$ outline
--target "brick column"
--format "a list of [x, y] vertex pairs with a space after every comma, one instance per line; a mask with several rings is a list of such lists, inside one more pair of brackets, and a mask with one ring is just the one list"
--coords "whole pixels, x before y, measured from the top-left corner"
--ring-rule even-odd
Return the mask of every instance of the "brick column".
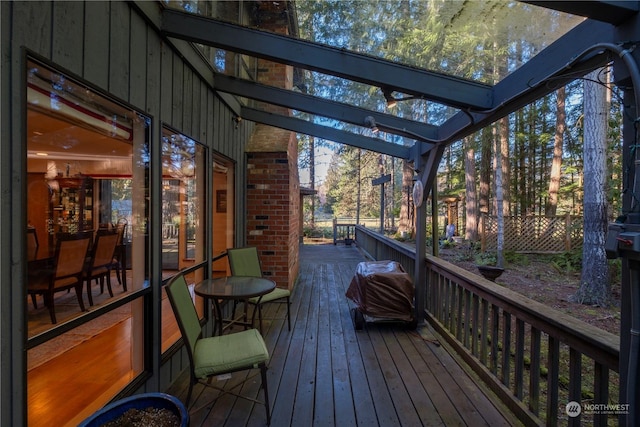
[[[295, 133], [285, 130], [258, 124], [246, 148], [247, 158], [247, 186], [246, 190], [247, 220], [247, 246], [257, 246], [261, 260], [263, 275], [275, 281], [279, 287], [292, 289], [298, 274], [299, 266], [300, 202], [300, 189], [297, 162], [297, 142]], [[261, 28], [289, 35], [287, 8], [286, 2], [258, 2]], [[281, 88], [291, 89], [293, 82], [293, 67], [264, 60], [258, 60], [257, 71], [257, 80], [262, 83]], [[289, 109], [257, 103], [257, 107], [286, 115], [290, 114]]]
[[279, 287], [292, 289], [299, 270], [299, 219], [300, 205], [299, 186], [297, 178], [297, 163], [292, 163], [287, 152], [256, 152], [247, 154], [247, 246], [257, 246], [260, 255], [264, 277], [274, 280]]

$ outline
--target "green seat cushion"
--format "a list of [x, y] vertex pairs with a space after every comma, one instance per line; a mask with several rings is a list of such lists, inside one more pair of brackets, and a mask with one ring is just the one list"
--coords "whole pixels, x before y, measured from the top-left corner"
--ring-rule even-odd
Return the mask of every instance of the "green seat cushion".
[[209, 376], [242, 369], [257, 368], [259, 363], [266, 362], [269, 358], [269, 354], [263, 339], [257, 329], [250, 329], [245, 331], [214, 337], [199, 339], [195, 345], [194, 356], [194, 373], [197, 378], [205, 378]]
[[[263, 295], [260, 301], [262, 303], [268, 302], [283, 298], [286, 298], [290, 296], [290, 291], [286, 289], [278, 288], [276, 287], [274, 290], [267, 294]], [[253, 304], [257, 304], [259, 297], [256, 297], [249, 299], [249, 302]]]

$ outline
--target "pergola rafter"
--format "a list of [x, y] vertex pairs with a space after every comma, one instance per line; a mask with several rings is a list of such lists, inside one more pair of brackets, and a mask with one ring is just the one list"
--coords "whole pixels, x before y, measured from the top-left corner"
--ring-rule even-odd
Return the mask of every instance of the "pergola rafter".
[[359, 107], [289, 90], [261, 84], [238, 78], [216, 73], [215, 78], [215, 86], [218, 91], [263, 102], [278, 106], [305, 112], [310, 114], [360, 126], [364, 124], [363, 117], [372, 116], [376, 122], [382, 122], [399, 129], [395, 134], [415, 139], [417, 134], [426, 141], [438, 139], [438, 130], [436, 126], [402, 118], [392, 115], [369, 110]]

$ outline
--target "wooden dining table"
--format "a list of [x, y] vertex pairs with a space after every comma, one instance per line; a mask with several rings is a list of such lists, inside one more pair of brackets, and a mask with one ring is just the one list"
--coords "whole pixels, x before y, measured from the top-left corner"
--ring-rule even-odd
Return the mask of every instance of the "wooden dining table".
[[253, 326], [253, 317], [251, 322], [241, 322], [236, 319], [223, 319], [220, 301], [227, 300], [241, 300], [245, 302], [251, 298], [260, 297], [274, 290], [276, 286], [275, 282], [271, 280], [259, 277], [239, 276], [227, 276], [220, 278], [214, 278], [206, 279], [196, 284], [194, 290], [196, 295], [203, 297], [205, 301], [212, 300], [215, 312], [218, 322], [218, 334], [222, 335], [226, 323], [227, 327], [237, 323], [247, 327]]

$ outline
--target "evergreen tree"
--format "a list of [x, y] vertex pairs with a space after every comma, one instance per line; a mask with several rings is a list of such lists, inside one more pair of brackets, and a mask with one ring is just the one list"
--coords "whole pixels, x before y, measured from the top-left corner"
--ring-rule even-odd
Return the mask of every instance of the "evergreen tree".
[[588, 75], [584, 82], [584, 226], [583, 261], [580, 287], [573, 298], [580, 303], [604, 306], [608, 305], [610, 296], [608, 274], [608, 266], [604, 246], [607, 227], [606, 176], [607, 121], [606, 88], [595, 82], [599, 71], [594, 71]]

